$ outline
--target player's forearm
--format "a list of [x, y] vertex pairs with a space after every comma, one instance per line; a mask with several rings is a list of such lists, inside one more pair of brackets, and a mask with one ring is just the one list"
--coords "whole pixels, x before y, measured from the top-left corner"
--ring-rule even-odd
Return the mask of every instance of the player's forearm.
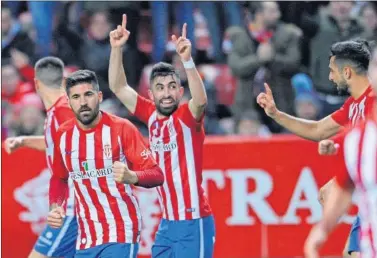
[[163, 184], [164, 182], [164, 176], [162, 171], [161, 168], [156, 165], [155, 167], [148, 169], [147, 169], [140, 171], [135, 171], [137, 177], [138, 182], [134, 185], [146, 188], [151, 188], [159, 186]]
[[53, 174], [50, 180], [49, 195], [50, 210], [58, 206], [62, 206], [67, 197], [68, 193], [68, 184], [67, 180], [62, 179], [54, 175]]
[[272, 118], [279, 124], [288, 130], [297, 135], [301, 137], [309, 140], [318, 141], [322, 140], [323, 136], [318, 132], [318, 122], [304, 119], [297, 118], [280, 111], [278, 111], [276, 115]]
[[196, 68], [197, 67], [193, 67], [191, 68], [185, 68], [186, 73], [189, 87], [193, 103], [193, 104], [199, 108], [201, 107], [205, 107], [207, 104], [207, 96], [204, 84], [199, 73]]
[[111, 48], [111, 52], [110, 56], [109, 67], [108, 75], [109, 83], [110, 88], [115, 94], [124, 87], [127, 86], [127, 80], [125, 72], [123, 65], [123, 56], [122, 49], [123, 48], [120, 47], [116, 48]]
[[352, 202], [352, 189], [344, 189], [340, 187], [337, 183], [334, 183], [330, 194], [325, 201], [323, 219], [319, 222], [319, 226], [324, 229], [327, 233], [331, 232], [337, 224], [342, 215], [346, 213], [350, 206]]
[[45, 151], [46, 149], [46, 145], [44, 136], [24, 136], [22, 141], [22, 145], [25, 147], [26, 147], [41, 151]]

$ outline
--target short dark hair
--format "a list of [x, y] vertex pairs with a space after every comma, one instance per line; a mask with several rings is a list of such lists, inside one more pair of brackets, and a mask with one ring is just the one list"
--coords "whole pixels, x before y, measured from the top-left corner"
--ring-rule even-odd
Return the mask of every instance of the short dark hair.
[[343, 67], [347, 65], [351, 66], [357, 74], [366, 74], [368, 69], [369, 62], [371, 57], [371, 53], [368, 41], [360, 39], [355, 40], [349, 40], [341, 42], [334, 43], [331, 47], [330, 54], [330, 58], [334, 56], [335, 57], [335, 61], [339, 67]]
[[36, 78], [42, 82], [42, 83], [48, 87], [55, 88], [60, 88], [62, 85], [64, 74], [64, 64], [62, 60], [56, 57], [48, 56], [50, 57], [45, 57], [37, 61], [35, 65], [35, 72]]
[[95, 91], [99, 91], [99, 86], [97, 77], [95, 73], [95, 72], [88, 70], [79, 70], [75, 72], [74, 72], [67, 77], [65, 82], [67, 95], [68, 93], [69, 95], [69, 89], [79, 84], [87, 83], [92, 85]]
[[173, 75], [177, 76], [178, 80], [180, 79], [179, 74], [172, 65], [164, 62], [159, 62], [152, 67], [152, 69], [150, 77], [150, 84], [152, 85], [153, 80], [157, 77], [165, 77], [170, 75], [174, 76]]

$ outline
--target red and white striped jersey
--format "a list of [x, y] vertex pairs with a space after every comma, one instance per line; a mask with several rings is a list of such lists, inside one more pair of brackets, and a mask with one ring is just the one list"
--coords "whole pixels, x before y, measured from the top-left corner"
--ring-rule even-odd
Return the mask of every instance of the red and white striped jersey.
[[198, 122], [193, 116], [188, 106], [188, 103], [182, 104], [170, 117], [163, 119], [158, 119], [157, 116], [156, 108], [153, 102], [143, 97], [138, 96], [137, 103], [134, 115], [143, 122], [148, 125], [149, 133], [149, 142], [152, 153], [164, 174], [165, 180], [163, 185], [157, 188], [161, 207], [164, 218], [168, 220], [189, 220], [209, 216], [212, 212], [204, 191], [202, 187], [202, 170], [203, 146], [205, 135], [203, 124], [203, 119]]
[[73, 180], [75, 192], [75, 209], [79, 227], [76, 249], [85, 249], [107, 243], [134, 243], [139, 242], [141, 226], [141, 216], [137, 201], [132, 192], [130, 185], [118, 183], [114, 180], [112, 166], [115, 161], [126, 163], [130, 169], [145, 170], [159, 168], [143, 143], [142, 137], [134, 125], [127, 120], [102, 112], [102, 117], [99, 123], [93, 129], [84, 130], [79, 127], [76, 119], [72, 119], [62, 125], [59, 129], [56, 141], [53, 174], [65, 180], [69, 177]]
[[344, 139], [344, 147], [343, 152], [346, 169], [340, 170], [336, 178], [339, 185], [345, 188], [351, 185], [355, 185], [355, 191], [359, 198], [358, 203], [361, 227], [361, 233], [360, 242], [362, 257], [377, 257], [377, 120], [375, 116], [373, 119], [369, 119], [359, 125], [348, 132]]
[[[47, 113], [44, 126], [44, 132], [46, 147], [46, 158], [48, 167], [52, 172], [52, 164], [54, 156], [54, 140], [56, 137], [59, 126], [69, 119], [74, 118], [74, 114], [69, 105], [66, 96], [62, 96], [46, 111]], [[66, 215], [70, 216], [74, 216], [74, 203], [73, 184], [72, 180], [69, 180], [69, 195], [67, 199], [66, 206]]]

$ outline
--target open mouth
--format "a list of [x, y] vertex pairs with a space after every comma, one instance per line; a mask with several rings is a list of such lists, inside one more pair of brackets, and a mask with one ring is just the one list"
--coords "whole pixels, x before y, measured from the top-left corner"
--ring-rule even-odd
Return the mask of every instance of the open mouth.
[[160, 101], [161, 105], [167, 107], [173, 105], [174, 103], [173, 99], [164, 99]]

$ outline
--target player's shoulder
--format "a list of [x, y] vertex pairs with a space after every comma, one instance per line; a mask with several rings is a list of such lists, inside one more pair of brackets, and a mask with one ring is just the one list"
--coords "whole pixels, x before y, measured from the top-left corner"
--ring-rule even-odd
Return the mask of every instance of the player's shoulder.
[[106, 112], [102, 112], [105, 117], [106, 122], [110, 127], [115, 128], [119, 127], [122, 128], [128, 128], [133, 127], [131, 128], [136, 128], [134, 124], [129, 120], [125, 118], [120, 117]]
[[60, 135], [74, 128], [75, 124], [76, 124], [75, 122], [75, 118], [70, 118], [72, 119], [69, 119], [65, 121], [60, 125], [58, 130], [57, 131], [59, 135], [60, 133]]

